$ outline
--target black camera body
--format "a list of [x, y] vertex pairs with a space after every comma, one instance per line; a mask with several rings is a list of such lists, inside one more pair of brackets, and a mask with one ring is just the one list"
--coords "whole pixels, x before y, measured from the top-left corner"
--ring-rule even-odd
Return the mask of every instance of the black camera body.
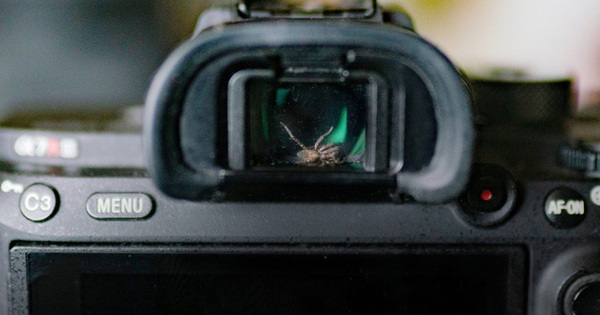
[[[558, 167], [546, 152], [556, 152], [565, 137], [557, 128], [536, 133], [538, 120], [502, 127], [507, 121], [477, 131], [468, 83], [441, 52], [413, 32], [409, 17], [401, 12], [382, 12], [374, 2], [365, 7], [307, 13], [244, 2], [206, 12], [195, 37], [176, 50], [156, 73], [145, 106], [143, 133], [56, 131], [7, 128], [0, 130], [3, 160], [0, 187], [1, 267], [0, 314], [308, 314], [397, 314], [594, 314], [600, 292], [600, 245], [598, 236], [600, 192], [598, 181]], [[472, 86], [476, 101], [489, 94], [481, 82]], [[485, 114], [494, 119], [493, 109]]]

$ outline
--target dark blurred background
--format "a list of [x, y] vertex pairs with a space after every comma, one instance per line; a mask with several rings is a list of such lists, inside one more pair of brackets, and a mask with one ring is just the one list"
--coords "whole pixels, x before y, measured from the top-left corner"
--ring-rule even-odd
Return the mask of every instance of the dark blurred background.
[[[212, 0], [0, 0], [0, 123], [24, 113], [108, 111], [134, 104], [142, 104], [153, 73], [172, 49], [192, 34], [195, 23], [202, 10], [212, 6]], [[460, 67], [468, 73], [477, 73], [498, 67], [522, 70], [535, 76], [549, 79], [567, 77], [575, 79], [579, 108], [600, 106], [600, 1], [592, 0], [565, 1], [557, 0], [379, 0], [380, 4], [390, 7], [401, 5], [412, 15], [419, 33], [437, 45]]]
[[0, 0], [0, 121], [31, 111], [51, 112], [56, 111], [102, 111], [142, 103], [153, 73], [168, 54], [177, 44], [190, 36], [197, 18], [201, 11], [211, 3], [204, 1], [178, 0], [94, 0], [90, 1], [72, 0]]

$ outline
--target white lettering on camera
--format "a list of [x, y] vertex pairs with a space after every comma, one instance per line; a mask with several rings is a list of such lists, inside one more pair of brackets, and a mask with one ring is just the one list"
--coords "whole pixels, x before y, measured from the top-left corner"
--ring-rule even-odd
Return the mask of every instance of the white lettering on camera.
[[546, 211], [548, 215], [560, 215], [564, 211], [570, 215], [582, 215], [585, 213], [584, 200], [565, 200], [559, 199], [550, 201]]
[[36, 210], [48, 211], [52, 210], [53, 206], [53, 200], [52, 196], [48, 195], [40, 195], [34, 192], [30, 192], [25, 195], [24, 200], [24, 208], [29, 211], [38, 211]]
[[116, 214], [123, 213], [123, 214], [130, 213], [142, 213], [144, 209], [144, 205], [143, 198], [128, 198], [97, 198], [97, 213], [112, 213]]
[[40, 136], [23, 135], [18, 138], [17, 139], [14, 144], [14, 150], [17, 155], [24, 157], [51, 158], [56, 158], [71, 159], [79, 157], [79, 148], [77, 140], [70, 138], [59, 138]]

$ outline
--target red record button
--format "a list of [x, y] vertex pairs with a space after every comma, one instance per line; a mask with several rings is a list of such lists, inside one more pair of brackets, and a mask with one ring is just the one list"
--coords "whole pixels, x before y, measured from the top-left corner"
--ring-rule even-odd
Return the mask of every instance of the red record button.
[[474, 166], [474, 171], [466, 191], [459, 200], [459, 204], [461, 208], [461, 215], [470, 223], [477, 226], [487, 227], [497, 225], [505, 221], [510, 215], [515, 204], [517, 193], [516, 185], [510, 174], [505, 170], [495, 165], [489, 164], [478, 164]]
[[494, 212], [502, 208], [505, 203], [507, 195], [505, 184], [503, 181], [491, 176], [483, 176], [474, 180], [473, 180], [469, 187], [467, 196], [470, 205], [472, 209], [478, 212]]
[[483, 201], [490, 201], [492, 199], [493, 195], [492, 191], [488, 190], [489, 189], [485, 189], [481, 192], [480, 196]]

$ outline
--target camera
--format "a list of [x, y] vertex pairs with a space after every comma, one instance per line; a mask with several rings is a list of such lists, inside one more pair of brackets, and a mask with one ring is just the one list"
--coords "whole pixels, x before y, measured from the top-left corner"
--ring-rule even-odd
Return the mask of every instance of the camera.
[[[0, 314], [472, 314], [595, 314], [600, 306], [600, 245], [598, 241], [600, 186], [595, 178], [597, 154], [588, 144], [571, 140], [564, 126], [569, 114], [571, 80], [536, 80], [508, 70], [489, 77], [465, 77], [434, 45], [417, 35], [407, 12], [382, 10], [375, 1], [359, 1], [336, 4], [284, 1], [244, 1], [222, 4], [202, 13], [194, 36], [171, 53], [154, 75], [143, 109], [132, 108], [102, 119], [100, 132], [67, 116], [68, 125], [82, 127], [56, 131], [43, 124], [21, 124], [0, 129], [2, 231]], [[143, 121], [143, 131], [137, 130], [137, 121]]]

